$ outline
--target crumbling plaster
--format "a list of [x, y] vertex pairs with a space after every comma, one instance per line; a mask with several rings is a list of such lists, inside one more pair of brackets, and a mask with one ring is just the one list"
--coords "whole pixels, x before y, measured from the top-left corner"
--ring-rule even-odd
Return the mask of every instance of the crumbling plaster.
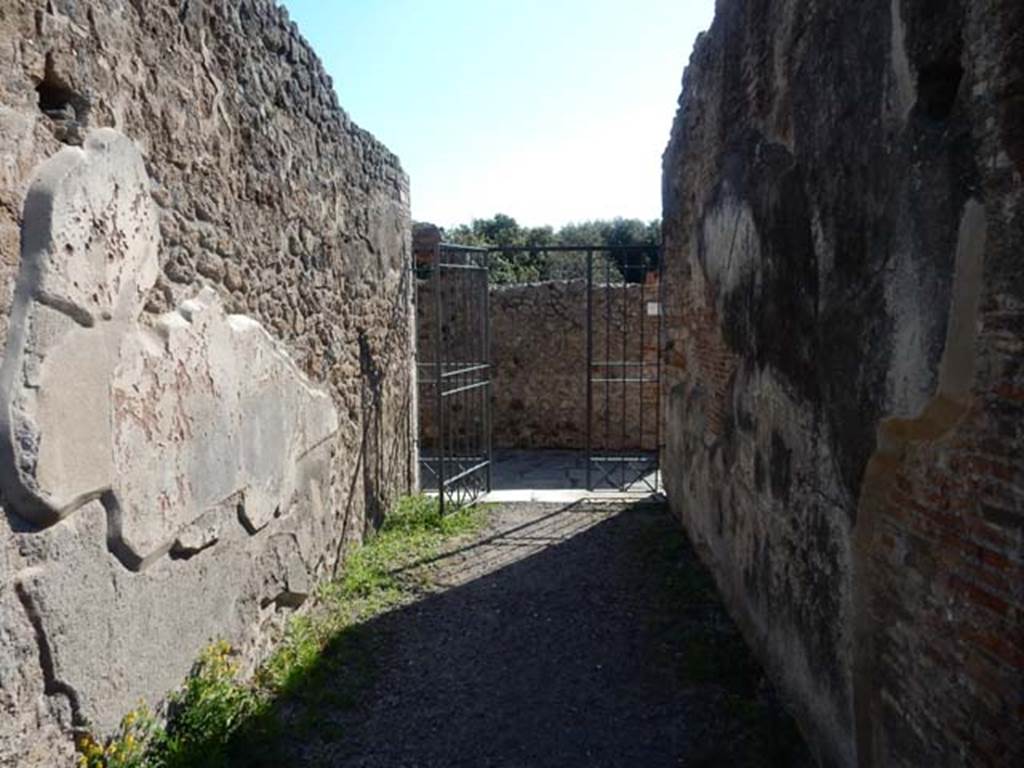
[[[340, 110], [330, 79], [285, 12], [269, 0], [140, 3], [117, 0], [13, 0], [0, 6], [0, 333], [8, 342], [2, 368], [11, 409], [5, 411], [6, 453], [0, 526], [0, 765], [55, 765], [67, 758], [72, 730], [89, 724], [102, 732], [142, 698], [154, 705], [183, 678], [204, 644], [224, 636], [252, 663], [287, 617], [394, 500], [414, 487], [408, 182], [396, 158]], [[88, 219], [105, 231], [87, 232], [71, 216], [54, 222], [38, 211], [40, 179], [98, 163], [89, 180], [118, 178], [113, 208]], [[57, 281], [27, 272], [41, 255], [65, 266]], [[104, 165], [101, 146], [118, 147], [120, 170]]]

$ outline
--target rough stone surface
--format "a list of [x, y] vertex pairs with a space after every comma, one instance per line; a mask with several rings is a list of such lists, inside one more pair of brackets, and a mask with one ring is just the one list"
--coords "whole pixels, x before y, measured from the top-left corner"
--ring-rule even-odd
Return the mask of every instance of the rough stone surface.
[[[5, 433], [16, 436], [3, 463], [3, 514], [0, 520], [0, 764], [60, 765], [71, 729], [89, 721], [106, 730], [141, 697], [155, 703], [184, 676], [203, 644], [224, 636], [257, 658], [274, 628], [335, 565], [343, 549], [415, 479], [408, 405], [412, 398], [407, 181], [395, 158], [340, 110], [328, 77], [283, 10], [268, 0], [137, 3], [118, 0], [11, 0], [0, 7], [0, 304], [0, 330], [7, 339]], [[71, 208], [41, 218], [31, 186], [41, 163], [54, 156], [39, 174], [55, 173], [78, 190], [67, 197], [107, 206], [77, 220]], [[32, 262], [54, 267], [30, 276]]]
[[[245, 526], [254, 531], [263, 527], [290, 501], [300, 460], [338, 431], [338, 415], [329, 395], [313, 387], [258, 323], [243, 315], [225, 316], [215, 291], [208, 288], [173, 312], [142, 326], [143, 300], [158, 273], [156, 216], [140, 154], [128, 139], [110, 128], [88, 133], [83, 149], [68, 147], [42, 166], [27, 196], [22, 259], [4, 364], [0, 372], [0, 435], [5, 459], [0, 471], [3, 496], [21, 517], [43, 527], [68, 516], [90, 500], [100, 498], [109, 516], [108, 547], [128, 567], [136, 571], [171, 549], [176, 537], [208, 510], [232, 499]], [[195, 540], [186, 549], [205, 545]]]
[[665, 481], [671, 501], [716, 575], [727, 602], [788, 697], [822, 762], [837, 765], [1015, 765], [1024, 760], [1020, 691], [1024, 685], [1024, 573], [1021, 531], [1024, 524], [1024, 296], [1020, 252], [1024, 240], [1022, 102], [1024, 5], [1006, 0], [856, 4], [794, 0], [720, 1], [714, 27], [695, 46], [664, 164], [665, 291], [667, 312]]
[[[493, 385], [493, 441], [496, 446], [512, 448], [584, 448], [586, 435], [586, 320], [587, 312], [586, 281], [576, 280], [513, 286], [495, 286], [491, 293]], [[626, 284], [592, 288], [592, 329], [595, 361], [611, 360], [645, 364], [618, 368], [594, 367], [593, 378], [644, 377], [650, 382], [622, 384], [593, 384], [592, 442], [595, 450], [657, 449], [658, 438], [657, 365], [658, 316], [649, 314], [648, 304], [658, 302], [658, 285]]]

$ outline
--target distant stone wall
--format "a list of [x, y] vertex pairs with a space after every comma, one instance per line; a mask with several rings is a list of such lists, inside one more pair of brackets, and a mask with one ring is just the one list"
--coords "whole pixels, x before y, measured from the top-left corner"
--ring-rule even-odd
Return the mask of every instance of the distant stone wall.
[[284, 11], [268, 0], [141, 3], [118, 0], [9, 0], [0, 9], [0, 334], [6, 341], [0, 385], [0, 489], [0, 765], [57, 765], [67, 758], [72, 727], [111, 728], [140, 698], [155, 703], [184, 678], [201, 647], [219, 636], [231, 640], [251, 662], [318, 580], [331, 575], [345, 549], [414, 482], [411, 302], [408, 185], [397, 159], [339, 109], [329, 78]]
[[667, 409], [663, 474], [669, 500], [712, 569], [734, 615], [791, 702], [823, 764], [852, 766], [1017, 765], [1024, 763], [1024, 564], [1024, 285], [1021, 268], [1024, 243], [1024, 6], [1017, 0], [896, 0], [873, 3], [718, 2], [715, 22], [693, 53], [664, 165], [664, 230], [667, 343], [664, 389]]
[[[493, 441], [498, 447], [584, 449], [586, 437], [586, 393], [587, 371], [586, 324], [587, 302], [585, 280], [575, 280], [511, 286], [495, 286], [491, 292], [491, 328], [493, 373]], [[657, 364], [657, 316], [647, 316], [646, 302], [658, 302], [657, 286], [631, 285], [593, 288], [593, 333], [594, 359], [622, 361], [625, 338], [625, 360]], [[592, 438], [594, 450], [657, 449], [657, 387], [653, 384], [593, 384]], [[595, 369], [594, 378], [623, 377], [621, 368], [608, 377], [605, 369]], [[625, 370], [628, 376], [640, 378], [641, 368], [632, 366]], [[656, 367], [650, 367], [643, 373], [653, 381], [657, 373]]]
[[[587, 404], [586, 283], [583, 279], [516, 285], [493, 285], [490, 290], [492, 441], [495, 448], [584, 450], [586, 443]], [[592, 437], [594, 450], [658, 449], [658, 387], [652, 382], [656, 378], [658, 317], [648, 313], [647, 303], [657, 304], [657, 285], [630, 285], [593, 288], [593, 341], [596, 360], [604, 360], [606, 353], [616, 361], [622, 361], [624, 336], [626, 361], [647, 363], [645, 373], [652, 381], [645, 386], [595, 383]], [[435, 308], [430, 280], [422, 280], [417, 291], [418, 342], [421, 359], [430, 359]], [[422, 436], [428, 449], [434, 439], [436, 407], [428, 387], [423, 389], [419, 411]], [[455, 436], [476, 428], [475, 412], [450, 415]], [[638, 379], [642, 372], [639, 366], [630, 366], [627, 374]], [[449, 314], [459, 312], [457, 301], [445, 306]], [[606, 378], [604, 369], [595, 369], [594, 378]], [[612, 375], [620, 378], [621, 368]]]

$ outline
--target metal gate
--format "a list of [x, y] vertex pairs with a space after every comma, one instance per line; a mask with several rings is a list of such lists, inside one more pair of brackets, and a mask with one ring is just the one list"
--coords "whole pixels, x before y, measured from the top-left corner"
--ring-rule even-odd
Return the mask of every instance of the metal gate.
[[586, 366], [586, 482], [589, 490], [603, 490], [657, 492], [659, 488], [658, 461], [661, 444], [660, 387], [662, 320], [661, 283], [661, 250], [655, 246], [622, 246], [587, 249]]
[[491, 490], [493, 458], [491, 439], [492, 376], [489, 271], [507, 269], [510, 263], [527, 266], [541, 280], [578, 280], [585, 283], [585, 359], [580, 358], [579, 397], [585, 399], [585, 444], [579, 458], [589, 491], [659, 492], [658, 462], [661, 445], [660, 385], [662, 334], [661, 253], [659, 246], [581, 246], [478, 248], [433, 242], [416, 250], [420, 452], [423, 487], [438, 492], [442, 508], [470, 503]]
[[420, 444], [421, 466], [425, 486], [437, 488], [442, 514], [447, 506], [459, 506], [470, 503], [491, 489], [492, 451], [490, 437], [491, 382], [488, 259], [488, 250], [438, 243], [426, 252], [417, 252], [417, 290]]

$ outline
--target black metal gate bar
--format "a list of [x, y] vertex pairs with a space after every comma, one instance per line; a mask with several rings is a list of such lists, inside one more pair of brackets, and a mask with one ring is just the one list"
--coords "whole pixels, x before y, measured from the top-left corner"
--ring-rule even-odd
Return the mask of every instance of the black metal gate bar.
[[[588, 491], [606, 487], [620, 491], [635, 490], [638, 483], [654, 493], [658, 490], [657, 470], [660, 451], [660, 382], [661, 322], [660, 282], [661, 264], [660, 248], [650, 246], [599, 247], [587, 252], [587, 403], [586, 476]], [[658, 276], [659, 288], [655, 326], [655, 353], [653, 362], [647, 358], [647, 276], [652, 272]], [[600, 321], [595, 313], [594, 300], [594, 251], [604, 255], [602, 294], [605, 306]], [[652, 383], [655, 387], [655, 424], [653, 450], [647, 450], [645, 443], [645, 425], [648, 412], [645, 397]], [[638, 282], [636, 308], [639, 339], [631, 339], [630, 284]], [[595, 324], [600, 324], [604, 336], [603, 359], [595, 358]], [[629, 434], [630, 399], [636, 396], [637, 432], [635, 436]], [[602, 417], [603, 424], [601, 445], [596, 447], [594, 439], [594, 420]], [[604, 397], [599, 411], [592, 395], [594, 384], [602, 385]], [[617, 348], [618, 360], [612, 359], [614, 324], [616, 318], [620, 324]], [[618, 435], [613, 434], [611, 419], [612, 409], [616, 404], [620, 420]], [[621, 272], [621, 283], [613, 283], [611, 267], [614, 260]], [[615, 293], [619, 296], [619, 312], [612, 312]], [[598, 478], [595, 483], [593, 468], [597, 468]], [[619, 291], [613, 291], [614, 284], [621, 286]], [[614, 402], [613, 391], [619, 402]]]
[[[433, 361], [420, 361], [421, 402], [431, 402], [434, 421], [431, 448], [420, 457], [426, 473], [435, 478], [442, 508], [471, 502], [492, 488], [491, 395], [492, 381], [489, 279], [490, 256], [495, 253], [523, 253], [532, 258], [541, 253], [563, 253], [578, 266], [569, 273], [586, 279], [586, 379], [585, 469], [587, 490], [636, 490], [639, 484], [657, 492], [658, 455], [661, 447], [660, 386], [662, 335], [661, 253], [657, 246], [604, 246], [586, 245], [478, 248], [440, 243], [430, 257], [431, 314], [433, 322], [429, 340], [421, 336], [421, 349], [432, 352]], [[653, 446], [646, 421], [651, 411], [646, 401], [652, 384], [655, 388]], [[649, 277], [658, 276], [656, 305], [648, 310]], [[621, 421], [613, 432], [613, 412]], [[423, 279], [424, 258], [417, 273]], [[653, 339], [653, 354], [646, 348]], [[596, 397], [595, 384], [604, 397]]]
[[434, 410], [431, 450], [421, 452], [421, 464], [436, 481], [441, 514], [449, 507], [471, 503], [491, 488], [490, 397], [491, 377], [489, 311], [488, 250], [442, 243], [434, 247], [430, 263], [431, 308], [430, 346], [432, 361], [420, 361], [420, 383], [425, 401], [432, 397]]
[[593, 331], [590, 319], [593, 313], [593, 250], [588, 250], [586, 257], [586, 349], [586, 434], [585, 442], [586, 458], [586, 486], [588, 490], [592, 490], [593, 486], [591, 457], [593, 448], [592, 432], [593, 394], [593, 380], [591, 362], [593, 358]]
[[[660, 384], [662, 335], [661, 294], [661, 249], [655, 245], [600, 246], [596, 245], [563, 245], [559, 246], [509, 246], [488, 248], [491, 254], [522, 254], [531, 258], [539, 254], [559, 253], [580, 256], [583, 275], [586, 281], [586, 390], [585, 469], [587, 490], [610, 489], [623, 491], [636, 488], [638, 482], [653, 493], [658, 490], [657, 472], [661, 443]], [[652, 361], [647, 351], [648, 331], [646, 316], [648, 294], [647, 277], [652, 274], [658, 277], [657, 313], [653, 331], [655, 350]], [[649, 412], [645, 398], [652, 384], [655, 388], [655, 427], [651, 449], [646, 449], [646, 419]], [[630, 336], [629, 324], [632, 314], [629, 285], [638, 285], [636, 305], [638, 332], [635, 339]], [[621, 305], [613, 315], [613, 289], [612, 268], [614, 263], [621, 274]], [[638, 434], [632, 435], [628, 430], [631, 397], [637, 397]], [[621, 324], [621, 337], [614, 341], [619, 360], [612, 359], [614, 322], [617, 318]], [[619, 429], [613, 430], [612, 407], [618, 405]], [[594, 304], [597, 294], [604, 298], [603, 313]], [[595, 385], [599, 386], [603, 397], [595, 397]], [[595, 270], [603, 270], [603, 283], [597, 283], [601, 276]], [[604, 357], [597, 359], [598, 346]], [[636, 349], [634, 360], [628, 353]], [[620, 398], [614, 402], [613, 392]]]

